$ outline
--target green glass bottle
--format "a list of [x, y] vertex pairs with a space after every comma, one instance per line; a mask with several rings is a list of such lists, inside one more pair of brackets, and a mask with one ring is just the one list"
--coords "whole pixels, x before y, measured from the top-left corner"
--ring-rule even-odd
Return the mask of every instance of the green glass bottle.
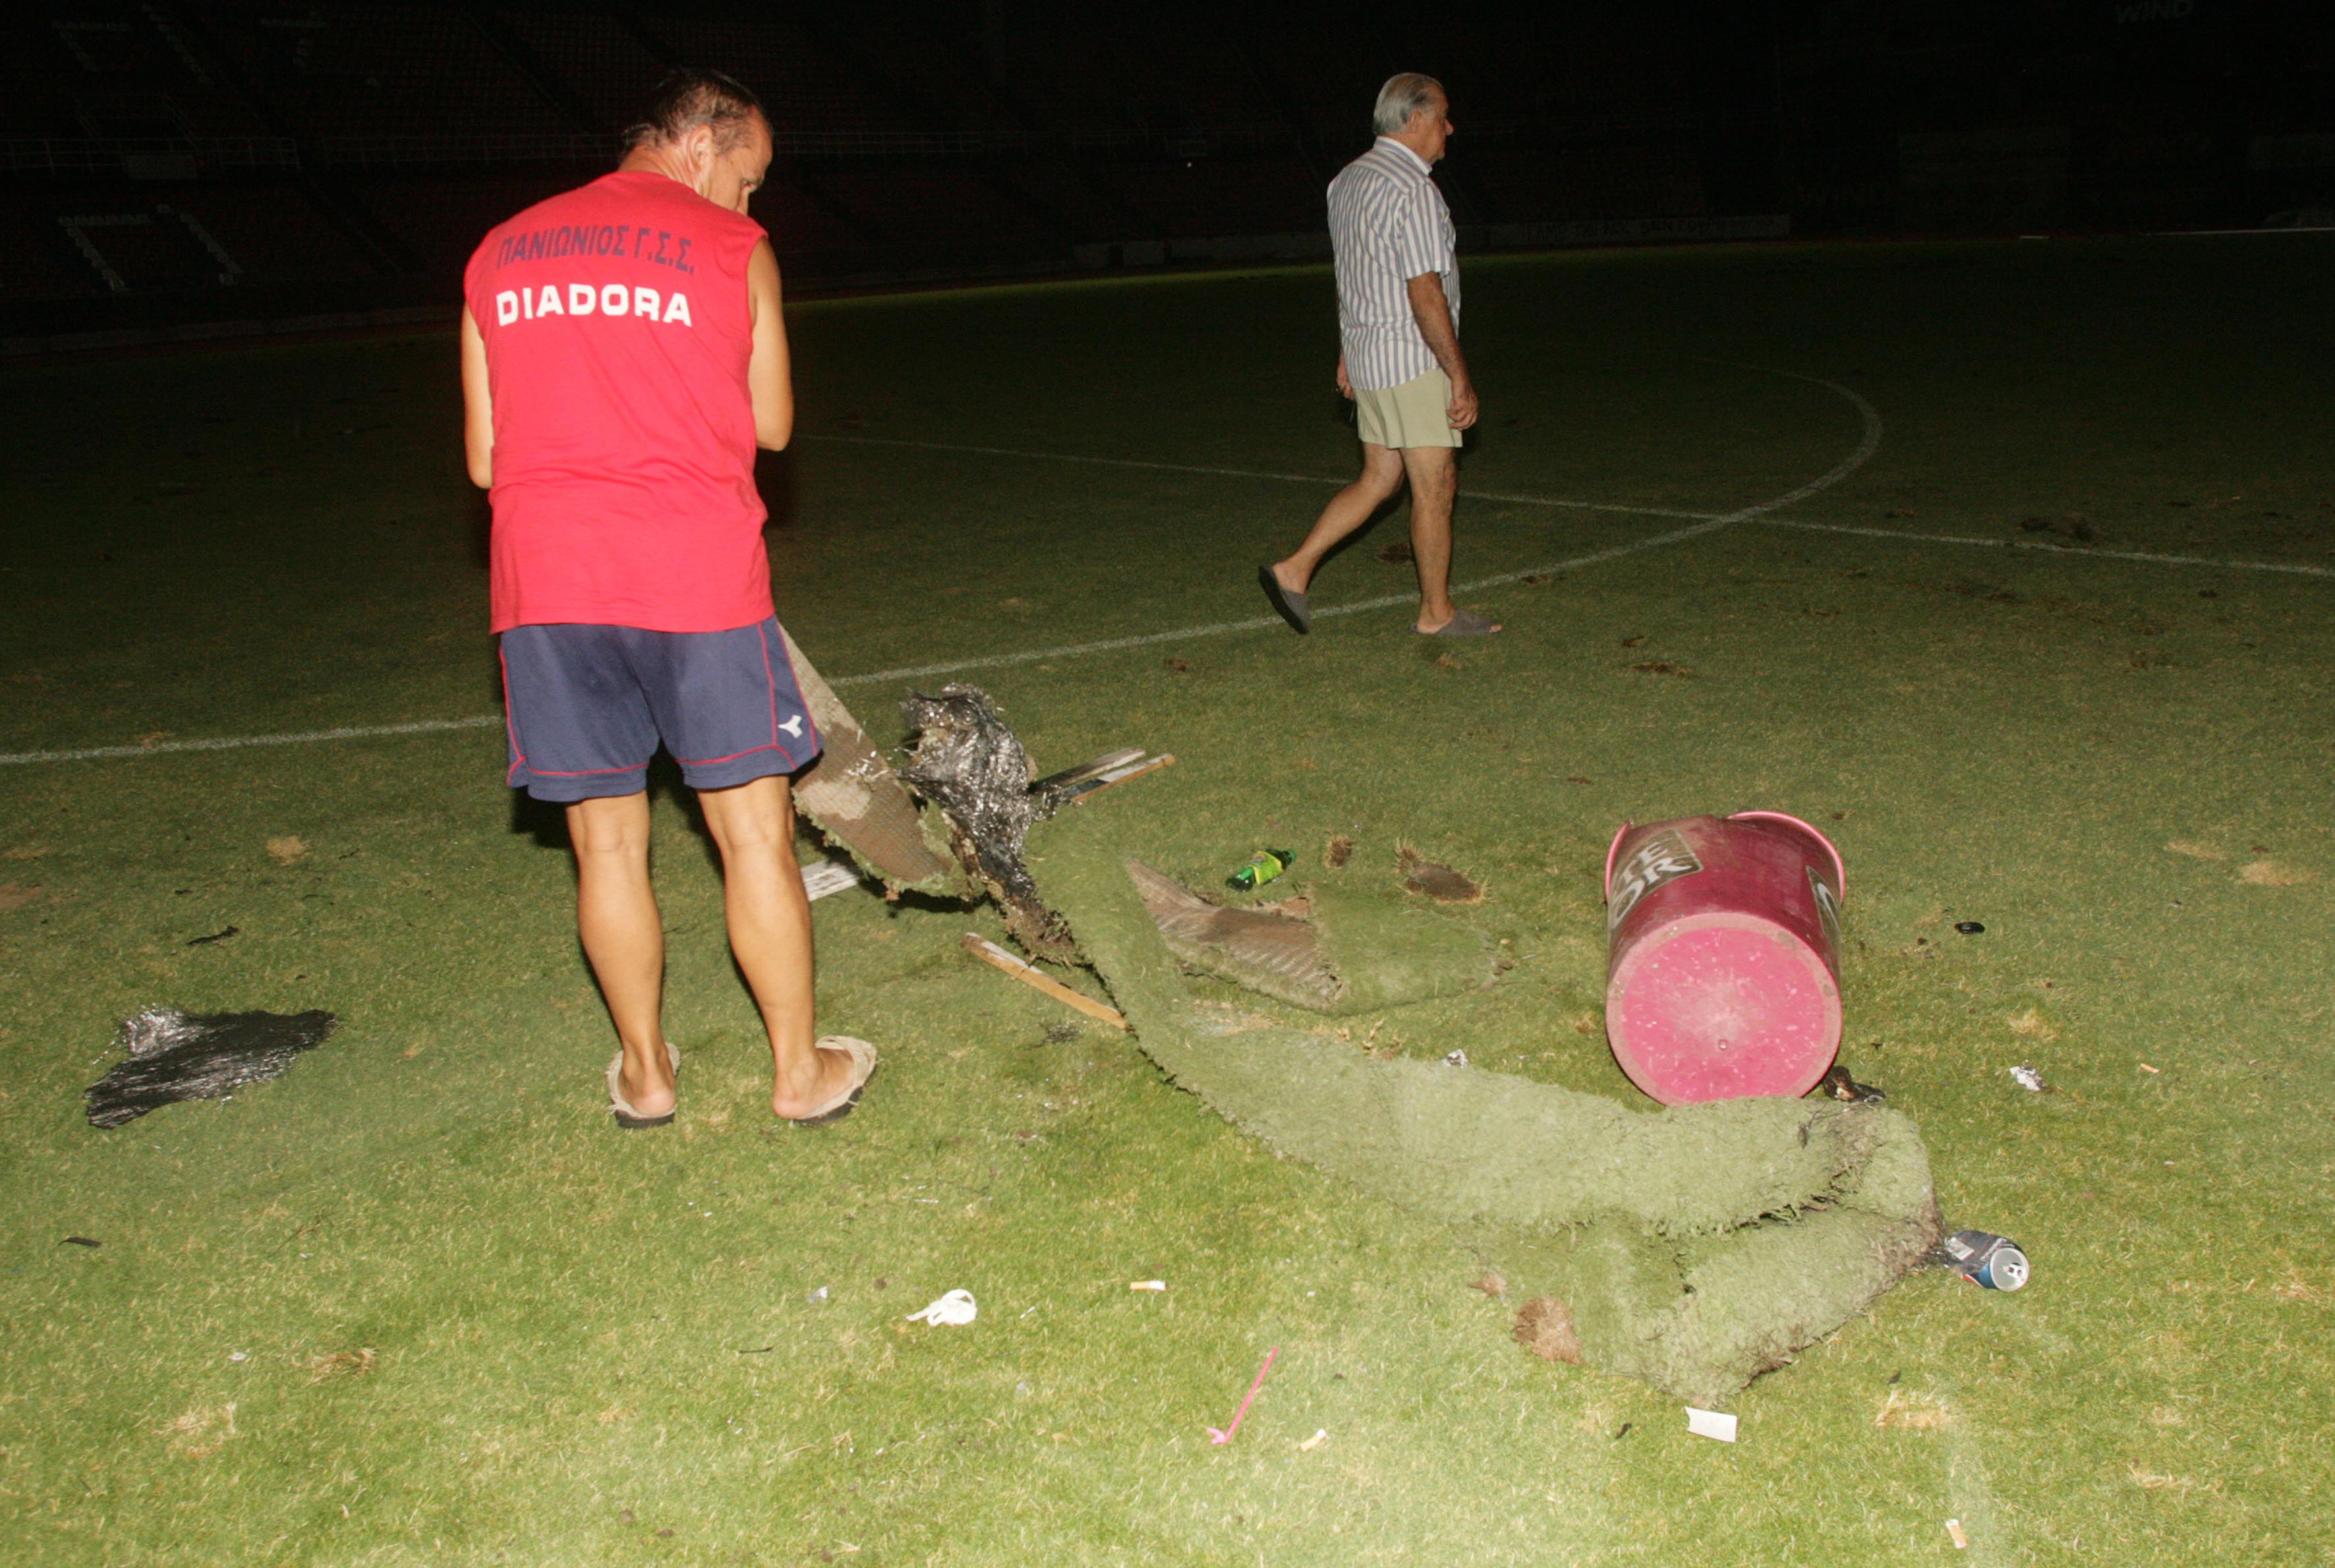
[[1261, 852], [1234, 873], [1227, 880], [1227, 886], [1237, 891], [1250, 891], [1282, 876], [1295, 861], [1294, 850], [1269, 849]]

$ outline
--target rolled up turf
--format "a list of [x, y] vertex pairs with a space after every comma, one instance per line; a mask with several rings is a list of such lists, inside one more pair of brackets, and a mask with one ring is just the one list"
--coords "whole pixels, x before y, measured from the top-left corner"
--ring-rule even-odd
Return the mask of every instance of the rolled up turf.
[[1032, 837], [1032, 872], [1128, 1019], [1138, 1045], [1174, 1079], [1251, 1135], [1404, 1206], [1463, 1228], [1546, 1318], [1552, 1312], [1571, 1329], [1539, 1349], [1646, 1381], [1693, 1404], [1717, 1404], [1863, 1310], [1931, 1248], [1940, 1229], [1924, 1147], [1911, 1120], [1887, 1108], [1807, 1100], [1745, 1099], [1643, 1113], [1610, 1099], [1492, 1072], [1411, 1060], [1381, 1060], [1355, 1048], [1291, 1029], [1223, 1031], [1192, 998], [1128, 870], [1141, 847], [1114, 841], [1119, 827], [1102, 813], [1069, 813]]

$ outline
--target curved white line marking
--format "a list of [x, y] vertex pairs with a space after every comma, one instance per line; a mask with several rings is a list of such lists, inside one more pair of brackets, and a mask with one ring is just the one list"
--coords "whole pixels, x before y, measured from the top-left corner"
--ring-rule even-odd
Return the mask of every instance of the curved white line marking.
[[[923, 441], [902, 439], [805, 433], [799, 439], [838, 444], [872, 446], [1219, 477], [1226, 477], [1340, 488], [1351, 483], [1352, 479], [1058, 452], [1039, 450]], [[1587, 501], [1526, 495], [1462, 489], [1455, 493], [1464, 498], [1547, 508], [1700, 520], [1712, 519], [1722, 515], [1708, 512]]]
[[[1718, 514], [1610, 505], [1522, 495], [1461, 491], [1469, 498], [1521, 504], [1691, 519], [1691, 526], [1540, 566], [1489, 576], [1455, 586], [1453, 593], [1467, 593], [1600, 563], [1685, 540], [1762, 516], [1829, 489], [1855, 471], [1878, 450], [1883, 421], [1870, 402], [1848, 386], [1797, 372], [1771, 372], [1826, 388], [1850, 402], [1860, 414], [1862, 431], [1856, 449], [1824, 474], [1778, 497], [1731, 512]], [[111, 747], [0, 754], [0, 766], [104, 760], [413, 734], [500, 726], [502, 714], [397, 724]], [[830, 680], [830, 686], [844, 688], [1005, 667], [1281, 626], [1278, 616], [1265, 615], [1103, 640], [881, 671]], [[1311, 476], [988, 447], [854, 437], [812, 439], [983, 455], [1334, 486], [1349, 481]], [[1314, 619], [1350, 615], [1410, 603], [1415, 595], [1391, 595], [1316, 609]]]
[[[1760, 517], [1829, 489], [1856, 471], [1878, 450], [1883, 432], [1882, 420], [1870, 402], [1847, 386], [1811, 375], [1779, 371], [1771, 372], [1826, 388], [1853, 403], [1861, 419], [1861, 435], [1855, 449], [1825, 473], [1778, 497], [1728, 513], [1655, 512], [1652, 515], [1695, 518], [1691, 526], [1551, 564], [1478, 578], [1453, 586], [1452, 593], [1468, 593], [1594, 564], [1691, 538]], [[1129, 649], [1158, 644], [1281, 626], [1278, 615], [1265, 615], [1139, 635], [870, 673], [830, 682], [838, 687], [929, 677]], [[1387, 608], [1413, 602], [1415, 595], [1397, 594], [1314, 609], [1316, 620]], [[1588, 505], [1544, 498], [1509, 496], [1491, 498], [1554, 506]], [[1069, 460], [1114, 463], [1119, 460], [1074, 458]], [[1172, 466], [1148, 462], [1135, 466], [1158, 469]], [[1252, 477], [1287, 479], [1294, 476], [1262, 474]], [[1003, 454], [1047, 457], [1061, 454]], [[1343, 485], [1344, 480], [1312, 481]], [[1003, 449], [964, 449], [1002, 452]]]

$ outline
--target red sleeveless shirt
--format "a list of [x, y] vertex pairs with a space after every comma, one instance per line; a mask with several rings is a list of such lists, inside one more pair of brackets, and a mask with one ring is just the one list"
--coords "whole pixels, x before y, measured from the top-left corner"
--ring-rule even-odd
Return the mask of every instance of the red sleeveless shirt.
[[653, 171], [615, 172], [530, 208], [490, 231], [466, 267], [464, 298], [484, 338], [494, 416], [490, 595], [493, 631], [528, 624], [590, 623], [680, 632], [718, 631], [751, 624], [774, 614], [761, 527], [767, 514], [754, 482], [755, 437], [749, 382], [748, 259], [763, 228]]

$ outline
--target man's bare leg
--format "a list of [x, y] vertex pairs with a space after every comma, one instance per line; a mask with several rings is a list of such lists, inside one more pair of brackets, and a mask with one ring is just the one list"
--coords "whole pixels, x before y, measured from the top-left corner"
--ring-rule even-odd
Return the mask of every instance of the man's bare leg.
[[577, 913], [579, 934], [621, 1042], [624, 1059], [620, 1082], [625, 1097], [642, 1116], [654, 1118], [671, 1112], [675, 1103], [674, 1084], [660, 1022], [664, 939], [649, 874], [649, 806], [645, 791], [625, 796], [589, 799], [567, 806], [567, 819], [578, 868]]
[[1361, 477], [1334, 494], [1295, 552], [1270, 568], [1284, 588], [1293, 593], [1305, 593], [1323, 557], [1342, 540], [1361, 527], [1402, 482], [1404, 461], [1393, 450], [1364, 442]]
[[725, 913], [732, 949], [755, 996], [768, 1032], [774, 1060], [773, 1112], [783, 1118], [806, 1117], [851, 1082], [854, 1069], [847, 1052], [815, 1049], [813, 943], [810, 913], [793, 848], [793, 818], [789, 780], [769, 776], [732, 789], [701, 791], [698, 799], [724, 862]]
[[1455, 610], [1448, 590], [1452, 547], [1452, 513], [1457, 477], [1455, 450], [1445, 447], [1404, 448], [1400, 454], [1411, 488], [1411, 541], [1421, 596], [1416, 631], [1432, 634], [1451, 621]]

